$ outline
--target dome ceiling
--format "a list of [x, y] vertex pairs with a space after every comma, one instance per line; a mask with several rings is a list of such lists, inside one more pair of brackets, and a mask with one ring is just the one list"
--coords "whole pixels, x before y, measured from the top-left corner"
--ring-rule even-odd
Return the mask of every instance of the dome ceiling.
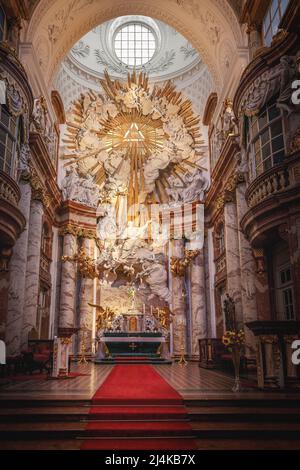
[[77, 68], [97, 78], [102, 78], [106, 68], [112, 77], [123, 78], [135, 68], [137, 71], [141, 70], [157, 81], [173, 78], [187, 72], [197, 66], [201, 61], [199, 54], [185, 38], [172, 28], [161, 22], [148, 17], [131, 15], [116, 18], [103, 24], [92, 30], [74, 45], [67, 57], [66, 62], [70, 64], [73, 71]]

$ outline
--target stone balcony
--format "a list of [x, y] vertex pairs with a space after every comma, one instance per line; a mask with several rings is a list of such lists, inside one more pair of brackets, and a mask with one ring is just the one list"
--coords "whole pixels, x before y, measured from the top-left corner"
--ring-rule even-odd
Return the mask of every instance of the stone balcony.
[[25, 226], [25, 219], [18, 207], [18, 203], [20, 199], [20, 191], [17, 183], [4, 172], [0, 171], [0, 243], [1, 247], [12, 247], [15, 243], [21, 232]]
[[300, 204], [300, 153], [286, 157], [285, 161], [279, 165], [277, 165], [263, 173], [250, 183], [247, 189], [245, 196], [249, 209], [240, 222], [243, 230], [250, 242], [255, 244], [257, 239], [266, 231], [278, 226], [287, 215], [290, 210]]

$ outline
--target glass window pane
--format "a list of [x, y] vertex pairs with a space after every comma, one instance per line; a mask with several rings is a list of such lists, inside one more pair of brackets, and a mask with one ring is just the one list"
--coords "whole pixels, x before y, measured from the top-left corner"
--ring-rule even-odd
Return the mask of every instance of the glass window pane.
[[276, 105], [271, 106], [268, 110], [268, 115], [269, 121], [271, 121], [280, 115], [280, 112]]
[[263, 167], [264, 165], [264, 171], [265, 171], [269, 170], [272, 166], [272, 163], [271, 158], [267, 158], [269, 159], [264, 160]]
[[126, 64], [132, 66], [145, 64], [151, 59], [155, 52], [155, 37], [153, 32], [148, 26], [141, 24], [131, 24], [123, 27], [118, 32], [115, 37], [115, 52], [118, 58], [122, 60]]
[[0, 157], [3, 157], [4, 159], [5, 155], [5, 147], [1, 142], [0, 145]]
[[268, 129], [262, 133], [260, 137], [262, 147], [266, 142], [270, 141], [269, 140], [269, 129]]
[[5, 130], [0, 127], [0, 142], [3, 142], [5, 145], [6, 139], [7, 132], [5, 132]]
[[284, 159], [284, 151], [282, 151], [284, 150], [280, 151], [273, 155], [273, 163], [274, 165], [277, 164], [281, 163]]
[[277, 136], [281, 134], [282, 134], [282, 124], [281, 120], [279, 120], [277, 121], [271, 125], [271, 134], [272, 138]]
[[283, 16], [285, 12], [289, 2], [289, 0], [281, 0], [280, 5], [281, 3], [281, 16]]
[[271, 15], [273, 16], [276, 11], [278, 8], [278, 4], [279, 0], [272, 0], [271, 5]]
[[281, 136], [280, 136], [276, 138], [272, 141], [272, 152], [274, 153], [280, 150], [284, 147], [283, 137]]
[[263, 147], [262, 148], [262, 157], [264, 161], [267, 157], [269, 157], [271, 153], [271, 151], [270, 144], [269, 143], [267, 144]]

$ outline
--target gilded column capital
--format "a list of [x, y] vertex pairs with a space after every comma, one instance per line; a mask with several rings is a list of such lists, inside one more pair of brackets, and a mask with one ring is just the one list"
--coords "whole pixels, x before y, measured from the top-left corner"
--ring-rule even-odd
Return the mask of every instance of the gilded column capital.
[[95, 239], [99, 238], [97, 236], [96, 229], [79, 228], [78, 235], [78, 237], [83, 238], [91, 239]]
[[62, 226], [59, 231], [59, 235], [63, 236], [69, 234], [70, 234], [76, 237], [81, 238], [91, 239], [98, 240], [96, 229], [89, 229], [77, 226], [78, 225], [71, 224], [69, 223]]
[[193, 259], [194, 259], [200, 254], [201, 250], [197, 249], [198, 250], [185, 250], [184, 257], [182, 258], [174, 257], [174, 255], [171, 259], [171, 271], [173, 275], [182, 277], [185, 273], [185, 270], [189, 265]]
[[31, 174], [29, 178], [30, 183], [32, 188], [32, 199], [41, 202], [45, 208], [49, 207], [51, 203], [51, 199], [45, 187], [38, 176], [36, 172], [32, 167], [31, 170]]
[[225, 204], [228, 203], [235, 203], [236, 201], [236, 189], [238, 185], [245, 182], [246, 181], [244, 173], [240, 172], [236, 172], [230, 176], [227, 181], [221, 194], [217, 197], [216, 202], [216, 207], [217, 211], [223, 209]]
[[62, 262], [67, 262], [65, 261], [73, 262], [77, 263], [77, 270], [79, 274], [83, 277], [93, 279], [99, 277], [98, 267], [94, 259], [87, 255], [84, 249], [80, 249], [79, 252], [71, 256], [66, 255], [61, 257]]
[[75, 226], [77, 225], [69, 224], [67, 224], [65, 225], [59, 229], [59, 235], [63, 236], [68, 235], [72, 235], [76, 237], [78, 236], [79, 231], [79, 227]]

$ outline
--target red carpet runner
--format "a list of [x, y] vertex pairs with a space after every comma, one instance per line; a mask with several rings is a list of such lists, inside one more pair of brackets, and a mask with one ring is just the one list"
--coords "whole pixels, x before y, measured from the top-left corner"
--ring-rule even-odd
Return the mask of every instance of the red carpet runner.
[[82, 450], [161, 450], [192, 450], [196, 449], [196, 444], [192, 437], [192, 430], [188, 420], [181, 396], [149, 365], [133, 365], [116, 365], [105, 381], [95, 394], [92, 400], [93, 405], [89, 413], [89, 422], [86, 428], [87, 439], [83, 441]]

